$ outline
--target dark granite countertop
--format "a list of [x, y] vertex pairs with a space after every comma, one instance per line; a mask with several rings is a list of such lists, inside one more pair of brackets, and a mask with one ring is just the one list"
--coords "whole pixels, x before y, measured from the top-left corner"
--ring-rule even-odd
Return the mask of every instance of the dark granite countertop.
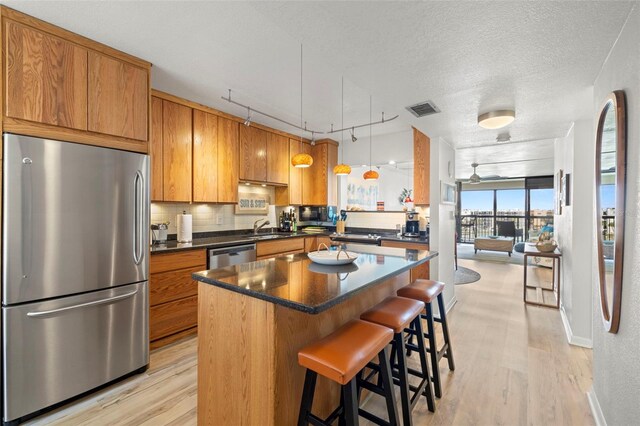
[[308, 237], [312, 237], [316, 235], [330, 235], [325, 233], [320, 234], [316, 233], [315, 234], [299, 232], [300, 233], [274, 233], [276, 234], [267, 233], [259, 234], [256, 236], [249, 234], [224, 235], [204, 238], [196, 238], [190, 243], [180, 243], [174, 240], [163, 244], [155, 244], [151, 246], [151, 253], [163, 253], [194, 249], [213, 248], [227, 247], [237, 245], [277, 239]]
[[192, 279], [311, 314], [318, 314], [348, 299], [366, 288], [398, 275], [437, 256], [439, 253], [422, 250], [409, 250], [360, 244], [348, 244], [346, 249], [360, 254], [352, 265], [334, 267], [315, 264], [304, 254], [287, 255], [218, 269], [199, 272], [192, 275]]
[[[244, 232], [245, 233], [219, 235], [202, 238], [196, 238], [190, 243], [180, 243], [175, 240], [171, 240], [164, 244], [155, 244], [150, 247], [151, 254], [173, 252], [186, 250], [227, 247], [244, 244], [280, 239], [321, 236], [336, 237], [335, 232], [311, 233], [300, 232], [296, 233], [260, 233], [256, 235]], [[400, 237], [394, 234], [389, 234], [385, 235], [380, 235], [379, 241], [385, 240], [392, 241], [401, 241], [428, 244], [428, 238], [423, 236], [418, 238]], [[347, 235], [368, 235], [360, 233], [353, 233]], [[369, 244], [374, 244], [374, 240], [370, 240]]]

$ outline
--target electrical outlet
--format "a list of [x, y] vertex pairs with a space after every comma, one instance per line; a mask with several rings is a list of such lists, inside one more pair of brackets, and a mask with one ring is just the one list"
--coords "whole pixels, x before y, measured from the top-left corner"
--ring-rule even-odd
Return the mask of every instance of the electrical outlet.
[[222, 215], [216, 215], [216, 224], [218, 225], [222, 225], [223, 223], [223, 219]]

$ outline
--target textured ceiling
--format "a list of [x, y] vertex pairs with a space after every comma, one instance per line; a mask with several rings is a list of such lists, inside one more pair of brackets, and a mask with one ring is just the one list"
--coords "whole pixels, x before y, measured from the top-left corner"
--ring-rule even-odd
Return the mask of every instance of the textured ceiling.
[[[542, 141], [565, 135], [572, 121], [592, 118], [592, 85], [631, 8], [632, 2], [210, 2], [153, 2], [3, 1], [7, 5], [153, 62], [153, 87], [237, 114], [245, 112], [219, 99], [231, 87], [237, 100], [298, 123], [300, 110], [300, 43], [304, 43], [304, 116], [311, 128], [328, 129], [331, 123], [340, 124], [340, 76], [345, 75], [345, 126], [369, 120], [368, 94], [374, 95], [374, 119], [383, 109], [387, 116], [401, 114], [397, 121], [375, 128], [375, 133], [401, 132], [412, 125], [433, 137], [443, 137], [457, 148], [493, 145], [498, 131], [480, 129], [476, 123], [477, 114], [497, 108], [516, 108], [517, 120], [507, 128], [513, 141]], [[431, 99], [443, 113], [420, 119], [413, 117], [404, 107]], [[535, 142], [512, 145], [525, 159], [554, 152], [540, 152]], [[260, 119], [265, 124], [291, 131], [288, 127]], [[496, 147], [493, 156], [505, 149]]]

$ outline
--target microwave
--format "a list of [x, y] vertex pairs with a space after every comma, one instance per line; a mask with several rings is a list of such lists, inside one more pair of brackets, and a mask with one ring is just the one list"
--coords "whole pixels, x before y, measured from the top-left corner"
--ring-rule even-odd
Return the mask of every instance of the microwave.
[[326, 222], [331, 220], [334, 218], [329, 214], [335, 212], [336, 206], [299, 206], [299, 217], [300, 221], [308, 222]]

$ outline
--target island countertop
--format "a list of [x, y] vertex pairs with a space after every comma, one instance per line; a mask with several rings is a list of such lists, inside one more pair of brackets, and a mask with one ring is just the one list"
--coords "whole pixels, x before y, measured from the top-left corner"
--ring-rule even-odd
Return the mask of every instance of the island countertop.
[[304, 254], [286, 255], [264, 260], [195, 273], [191, 276], [195, 280], [310, 314], [318, 314], [350, 298], [366, 288], [382, 282], [424, 263], [437, 256], [438, 252], [423, 250], [413, 250], [357, 244], [347, 244], [347, 250], [358, 253], [358, 257], [353, 264], [338, 267], [315, 264]]

